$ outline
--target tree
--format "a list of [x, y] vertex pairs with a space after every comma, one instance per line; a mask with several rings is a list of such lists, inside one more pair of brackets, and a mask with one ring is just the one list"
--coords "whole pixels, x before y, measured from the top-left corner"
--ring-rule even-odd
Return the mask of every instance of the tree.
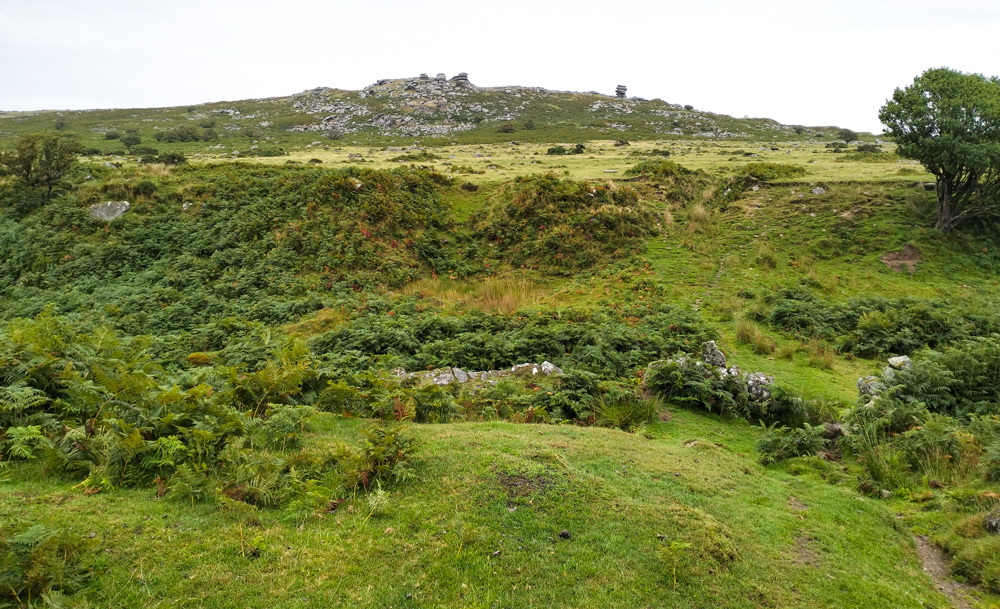
[[852, 130], [844, 128], [838, 130], [837, 135], [838, 139], [843, 140], [846, 144], [850, 144], [858, 139], [858, 134]]
[[129, 133], [124, 136], [120, 138], [121, 143], [127, 147], [130, 153], [135, 146], [141, 144], [141, 137], [136, 133]]
[[1000, 217], [1000, 80], [978, 74], [967, 74], [945, 68], [927, 70], [904, 89], [896, 88], [892, 98], [880, 109], [879, 118], [887, 126], [886, 133], [896, 141], [898, 155], [919, 161], [937, 178], [937, 229], [949, 231], [970, 220]]
[[50, 199], [54, 188], [77, 162], [77, 156], [84, 150], [75, 136], [62, 134], [47, 133], [24, 135], [16, 141], [14, 151], [0, 154], [0, 164], [31, 188], [46, 188], [46, 199]]

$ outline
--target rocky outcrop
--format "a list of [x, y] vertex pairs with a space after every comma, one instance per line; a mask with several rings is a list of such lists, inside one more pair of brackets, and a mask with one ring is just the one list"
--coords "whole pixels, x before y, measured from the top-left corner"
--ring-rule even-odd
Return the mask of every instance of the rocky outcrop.
[[509, 369], [467, 372], [460, 368], [454, 367], [446, 367], [433, 370], [417, 372], [408, 372], [402, 369], [393, 370], [394, 375], [404, 380], [415, 379], [418, 384], [425, 383], [439, 385], [447, 385], [455, 383], [463, 384], [473, 382], [483, 382], [494, 385], [498, 380], [515, 377], [529, 377], [539, 374], [546, 376], [559, 376], [564, 374], [562, 369], [545, 360], [542, 364], [526, 363], [513, 366]]

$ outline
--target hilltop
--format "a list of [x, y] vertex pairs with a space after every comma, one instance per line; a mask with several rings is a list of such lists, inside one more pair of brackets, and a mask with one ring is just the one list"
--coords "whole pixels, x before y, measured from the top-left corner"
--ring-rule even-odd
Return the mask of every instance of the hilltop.
[[24, 112], [0, 113], [0, 147], [13, 135], [58, 127], [81, 135], [87, 145], [105, 154], [124, 150], [118, 142], [104, 139], [107, 134], [135, 129], [146, 144], [169, 150], [182, 149], [211, 156], [248, 153], [250, 147], [295, 149], [328, 136], [350, 145], [382, 145], [415, 139], [426, 145], [489, 143], [514, 139], [531, 142], [571, 142], [604, 139], [641, 140], [691, 138], [707, 141], [750, 139], [781, 141], [797, 139], [832, 140], [836, 128], [782, 125], [770, 119], [736, 118], [673, 103], [592, 92], [581, 93], [553, 91], [537, 87], [476, 87], [464, 73], [447, 80], [443, 75], [379, 80], [358, 92], [321, 87], [284, 97], [151, 109]]

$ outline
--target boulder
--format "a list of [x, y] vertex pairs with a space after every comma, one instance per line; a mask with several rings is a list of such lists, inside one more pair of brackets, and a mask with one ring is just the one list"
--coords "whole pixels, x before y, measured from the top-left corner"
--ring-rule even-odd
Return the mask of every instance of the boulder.
[[465, 383], [469, 381], [469, 376], [466, 372], [459, 368], [452, 368], [452, 373], [455, 379], [460, 383]]
[[904, 356], [889, 358], [888, 361], [889, 366], [897, 370], [901, 370], [903, 369], [912, 367], [912, 361], [909, 357], [904, 355]]
[[987, 514], [984, 518], [983, 524], [984, 528], [987, 532], [995, 534], [1000, 533], [1000, 507]]
[[858, 379], [857, 384], [859, 396], [875, 396], [886, 387], [877, 376], [866, 376]]
[[543, 361], [540, 368], [542, 373], [547, 376], [550, 376], [554, 374], [559, 375], [563, 375], [564, 373], [562, 369], [548, 361]]
[[88, 209], [89, 216], [97, 220], [112, 221], [124, 215], [130, 208], [130, 203], [126, 201], [108, 201], [108, 202], [91, 205]]
[[750, 396], [754, 399], [760, 401], [770, 399], [771, 395], [769, 387], [774, 383], [774, 377], [760, 372], [753, 372], [746, 375], [747, 389]]
[[718, 348], [714, 340], [710, 340], [702, 343], [702, 358], [705, 363], [720, 368], [726, 368], [727, 365], [725, 355]]
[[809, 191], [813, 194], [818, 196], [823, 194], [826, 192], [824, 188], [820, 187], [817, 187]]

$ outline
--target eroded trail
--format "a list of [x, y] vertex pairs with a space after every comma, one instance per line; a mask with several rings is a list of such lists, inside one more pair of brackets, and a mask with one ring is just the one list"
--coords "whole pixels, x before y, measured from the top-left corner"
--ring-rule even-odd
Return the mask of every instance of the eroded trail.
[[956, 581], [951, 578], [947, 559], [943, 551], [926, 537], [922, 536], [913, 536], [917, 551], [924, 571], [933, 579], [937, 589], [946, 595], [956, 609], [972, 609], [976, 606], [972, 600], [972, 587]]

